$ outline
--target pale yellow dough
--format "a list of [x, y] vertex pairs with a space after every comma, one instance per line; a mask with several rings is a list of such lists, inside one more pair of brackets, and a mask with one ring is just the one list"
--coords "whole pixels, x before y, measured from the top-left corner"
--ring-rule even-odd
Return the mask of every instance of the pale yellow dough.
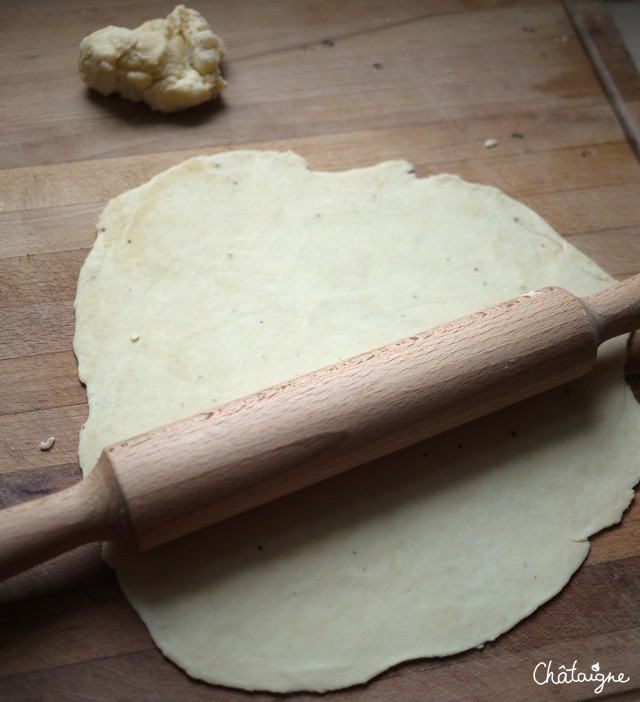
[[[624, 339], [607, 343], [596, 372], [588, 378], [142, 556], [122, 547], [105, 551], [126, 594], [164, 653], [196, 678], [232, 686], [276, 691], [325, 690], [362, 682], [399, 661], [458, 652], [496, 638], [559, 591], [588, 554], [588, 536], [620, 519], [640, 476], [640, 412], [623, 380]], [[559, 236], [532, 211], [490, 187], [469, 184], [449, 175], [418, 180], [407, 162], [386, 162], [370, 168], [337, 173], [309, 172], [303, 159], [291, 153], [237, 152], [191, 159], [111, 201], [101, 217], [97, 240], [79, 275], [75, 348], [91, 411], [79, 441], [83, 470], [89, 471], [106, 444], [549, 283], [584, 295], [604, 287], [611, 278]]]
[[220, 37], [213, 33], [208, 23], [197, 11], [178, 5], [166, 18], [147, 21], [135, 29], [113, 26], [97, 30], [82, 40], [79, 50], [79, 70], [84, 83], [104, 95], [118, 93], [123, 97], [134, 102], [143, 101], [156, 110], [169, 113], [195, 106], [214, 98], [227, 85], [220, 71], [220, 62], [226, 50]]

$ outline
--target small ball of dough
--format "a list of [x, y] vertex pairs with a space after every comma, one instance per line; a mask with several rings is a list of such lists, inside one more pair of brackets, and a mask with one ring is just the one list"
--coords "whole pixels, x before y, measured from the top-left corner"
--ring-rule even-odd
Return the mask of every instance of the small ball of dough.
[[189, 108], [215, 98], [227, 84], [221, 74], [220, 62], [226, 51], [223, 42], [211, 29], [208, 22], [196, 11], [179, 4], [166, 18], [147, 21], [135, 29], [111, 26], [96, 31], [83, 39], [80, 45], [79, 68], [82, 79], [90, 87], [104, 95], [116, 93], [131, 101], [145, 101], [152, 109], [167, 113]]

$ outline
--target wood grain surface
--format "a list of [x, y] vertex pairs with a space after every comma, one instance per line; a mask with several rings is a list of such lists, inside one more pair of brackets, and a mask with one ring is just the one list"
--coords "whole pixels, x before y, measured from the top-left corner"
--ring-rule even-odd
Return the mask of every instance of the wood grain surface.
[[[0, 502], [3, 507], [77, 482], [77, 439], [88, 410], [72, 350], [73, 302], [78, 271], [93, 241], [97, 217], [107, 200], [189, 155], [239, 148], [293, 149], [306, 157], [312, 167], [333, 170], [372, 164], [391, 157], [411, 159], [419, 176], [447, 171], [497, 187], [534, 208], [560, 232], [618, 278], [640, 272], [640, 170], [617, 107], [610, 102], [597, 64], [582, 45], [590, 35], [619, 87], [620, 98], [635, 115], [639, 82], [600, 3], [547, 0], [198, 0], [194, 3], [228, 44], [224, 72], [230, 84], [221, 100], [169, 117], [140, 105], [92, 94], [80, 82], [76, 67], [78, 43], [86, 34], [109, 23], [130, 26], [168, 13], [174, 5], [150, 0], [87, 2], [83, 0], [2, 0], [0, 18]], [[633, 505], [621, 523], [594, 538], [588, 560], [561, 594], [493, 644], [453, 657], [402, 664], [366, 685], [322, 696], [332, 701], [470, 701], [640, 699], [640, 511]], [[94, 547], [89, 545], [0, 585], [0, 699], [6, 701], [164, 700], [232, 702], [278, 700], [283, 696], [245, 693], [192, 681], [157, 650]], [[591, 683], [538, 687], [531, 678], [535, 664], [543, 660], [586, 666], [598, 660], [602, 670], [623, 671], [631, 681], [608, 686], [597, 696]], [[53, 435], [57, 441], [49, 452], [39, 450], [39, 441]], [[310, 700], [319, 696], [298, 694], [283, 699]], [[487, 138], [499, 140], [495, 148], [483, 147]]]

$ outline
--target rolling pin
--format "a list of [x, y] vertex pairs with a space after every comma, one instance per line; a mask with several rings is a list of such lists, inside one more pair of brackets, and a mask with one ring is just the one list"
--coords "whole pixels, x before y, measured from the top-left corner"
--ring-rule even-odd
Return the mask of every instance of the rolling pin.
[[557, 286], [541, 289], [215, 408], [106, 447], [90, 475], [72, 487], [0, 511], [0, 578], [5, 578], [81, 544], [103, 540], [131, 542], [140, 550], [149, 549], [433, 436], [586, 374], [594, 365], [600, 343], [640, 327], [640, 275], [582, 299]]

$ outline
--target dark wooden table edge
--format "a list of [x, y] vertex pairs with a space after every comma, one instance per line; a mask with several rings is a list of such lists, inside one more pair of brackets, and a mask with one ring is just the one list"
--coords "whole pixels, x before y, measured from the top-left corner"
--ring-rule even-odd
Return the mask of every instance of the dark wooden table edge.
[[606, 3], [601, 0], [561, 0], [562, 5], [601, 85], [604, 93], [624, 134], [638, 161], [640, 161], [640, 123], [630, 104], [640, 101], [640, 75], [606, 7]]

